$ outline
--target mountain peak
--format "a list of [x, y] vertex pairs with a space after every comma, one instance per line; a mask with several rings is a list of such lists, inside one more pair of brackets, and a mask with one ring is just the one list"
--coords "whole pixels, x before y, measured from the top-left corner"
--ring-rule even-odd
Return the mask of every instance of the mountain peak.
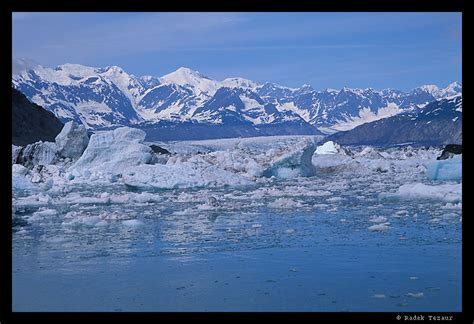
[[209, 96], [214, 94], [216, 90], [220, 87], [218, 82], [207, 77], [203, 75], [198, 72], [186, 67], [180, 67], [175, 71], [165, 75], [159, 79], [161, 83], [171, 83], [192, 88], [194, 93], [199, 96], [202, 95]]
[[256, 87], [260, 85], [258, 84], [253, 81], [243, 78], [239, 77], [235, 77], [231, 78], [227, 78], [222, 81], [222, 84], [227, 87], [233, 88], [238, 87], [250, 89], [256, 88]]
[[419, 87], [421, 89], [426, 91], [431, 94], [435, 93], [435, 92], [439, 91], [439, 90], [438, 86], [431, 84], [427, 84], [429, 85], [423, 85]]
[[12, 60], [12, 74], [15, 75], [21, 73], [21, 72], [33, 69], [38, 66], [39, 66], [39, 64], [33, 60], [28, 58], [18, 58]]
[[462, 85], [461, 83], [457, 81], [454, 81], [450, 83], [445, 89], [445, 90], [448, 89], [462, 89]]

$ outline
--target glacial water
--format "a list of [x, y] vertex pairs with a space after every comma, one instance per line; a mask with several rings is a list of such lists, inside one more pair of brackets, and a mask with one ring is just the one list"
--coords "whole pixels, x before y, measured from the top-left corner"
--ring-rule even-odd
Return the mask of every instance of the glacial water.
[[[13, 245], [13, 311], [342, 311], [395, 311], [461, 311], [461, 232], [462, 228], [461, 209], [442, 201], [417, 199], [407, 200], [380, 198], [379, 193], [394, 192], [401, 184], [422, 179], [424, 175], [395, 177], [391, 174], [375, 173], [370, 177], [356, 173], [284, 180], [275, 179], [246, 187], [205, 188], [166, 190], [143, 193], [130, 191], [124, 185], [96, 186], [76, 186], [67, 193], [51, 194], [52, 202], [20, 205], [22, 193], [15, 194]], [[115, 195], [118, 199], [88, 200], [83, 198], [100, 196], [104, 192]]]

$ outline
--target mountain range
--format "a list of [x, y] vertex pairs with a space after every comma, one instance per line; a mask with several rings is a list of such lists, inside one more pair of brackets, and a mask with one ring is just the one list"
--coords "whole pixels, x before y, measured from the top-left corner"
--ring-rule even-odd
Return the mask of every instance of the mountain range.
[[344, 88], [340, 90], [327, 89], [318, 91], [307, 85], [297, 88], [291, 88], [269, 83], [260, 84], [243, 78], [230, 78], [220, 81], [214, 80], [196, 71], [183, 67], [161, 77], [145, 76], [137, 77], [116, 66], [96, 68], [75, 64], [64, 64], [53, 69], [23, 62], [12, 76], [12, 85], [27, 96], [31, 101], [54, 113], [61, 121], [76, 120], [92, 130], [112, 128], [124, 125], [145, 129], [150, 139], [185, 139], [294, 134], [330, 134], [340, 131], [346, 131], [366, 123], [417, 110], [432, 102], [461, 94], [463, 85], [455, 81], [443, 89], [432, 85], [425, 85], [409, 91], [390, 89], [381, 90]]
[[462, 144], [462, 96], [459, 95], [435, 101], [422, 108], [407, 112], [383, 119], [360, 125], [348, 131], [335, 133], [327, 138], [343, 145], [371, 145], [380, 146], [406, 144], [427, 145]]

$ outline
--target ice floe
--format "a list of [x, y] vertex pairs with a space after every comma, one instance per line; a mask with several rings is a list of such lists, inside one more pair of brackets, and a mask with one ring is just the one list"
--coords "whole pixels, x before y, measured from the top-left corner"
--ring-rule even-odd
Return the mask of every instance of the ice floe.
[[382, 193], [378, 196], [383, 199], [384, 198], [413, 199], [421, 199], [438, 200], [446, 202], [454, 203], [461, 202], [462, 198], [462, 184], [448, 184], [432, 185], [428, 185], [421, 183], [414, 183], [410, 184], [406, 184], [399, 187], [396, 193]]

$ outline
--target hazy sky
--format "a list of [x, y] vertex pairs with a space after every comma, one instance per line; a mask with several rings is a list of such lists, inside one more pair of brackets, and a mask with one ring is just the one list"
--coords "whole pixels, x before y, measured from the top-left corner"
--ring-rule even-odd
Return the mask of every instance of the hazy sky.
[[259, 82], [269, 81], [292, 87], [309, 84], [317, 89], [349, 87], [397, 88], [404, 90], [423, 84], [436, 84], [442, 87], [455, 80], [461, 81], [462, 54], [461, 13], [456, 13], [13, 13], [13, 58], [30, 58], [45, 66], [54, 66], [65, 63], [76, 63], [98, 67], [117, 65], [138, 76], [145, 75], [161, 76], [183, 66], [199, 71], [210, 78], [221, 79], [233, 76], [239, 76]]

